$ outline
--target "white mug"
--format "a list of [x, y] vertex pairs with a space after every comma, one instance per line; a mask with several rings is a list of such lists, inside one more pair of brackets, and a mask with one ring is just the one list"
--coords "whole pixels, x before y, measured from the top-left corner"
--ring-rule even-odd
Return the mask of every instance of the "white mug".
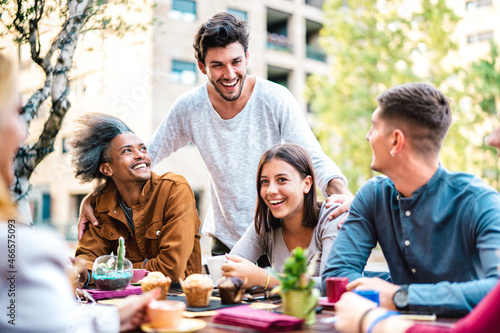
[[221, 267], [224, 264], [228, 261], [225, 256], [226, 255], [221, 255], [217, 256], [209, 257], [207, 259], [207, 264], [209, 272], [210, 275], [213, 281], [214, 286], [217, 286], [217, 283], [220, 278], [222, 278], [223, 274]]

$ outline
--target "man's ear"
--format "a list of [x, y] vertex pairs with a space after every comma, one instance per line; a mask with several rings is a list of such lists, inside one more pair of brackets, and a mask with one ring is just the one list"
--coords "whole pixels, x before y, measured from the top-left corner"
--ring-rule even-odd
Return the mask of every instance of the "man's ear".
[[305, 185], [303, 190], [304, 194], [310, 193], [308, 192], [311, 190], [312, 182], [312, 177], [309, 175], [305, 177], [303, 181]]
[[391, 150], [390, 152], [391, 156], [395, 156], [397, 154], [403, 149], [406, 137], [405, 136], [404, 132], [400, 129], [399, 130], [398, 128], [393, 131], [392, 135], [392, 139], [391, 146], [392, 144]]
[[99, 168], [100, 172], [104, 175], [110, 177], [112, 176], [113, 172], [109, 163], [102, 163]]
[[198, 66], [201, 72], [206, 75], [207, 74], [204, 64], [202, 64], [198, 59]]
[[249, 62], [249, 52], [247, 49], [245, 57], [246, 61], [246, 66], [248, 66]]

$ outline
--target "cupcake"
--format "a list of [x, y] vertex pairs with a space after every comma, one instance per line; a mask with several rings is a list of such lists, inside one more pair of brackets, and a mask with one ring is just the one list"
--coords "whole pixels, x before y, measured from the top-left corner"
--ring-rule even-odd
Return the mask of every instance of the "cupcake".
[[139, 281], [142, 291], [145, 292], [149, 291], [158, 287], [162, 289], [162, 293], [160, 297], [160, 300], [166, 300], [167, 296], [171, 283], [171, 279], [160, 272], [150, 272], [148, 275]]
[[210, 302], [210, 297], [212, 293], [213, 287], [213, 282], [210, 277], [199, 274], [192, 274], [184, 280], [180, 279], [180, 283], [185, 294], [187, 305], [190, 307], [207, 307]]
[[221, 304], [236, 304], [241, 302], [245, 290], [243, 287], [246, 281], [238, 277], [227, 277], [219, 279], [218, 284], [219, 295], [221, 299]]

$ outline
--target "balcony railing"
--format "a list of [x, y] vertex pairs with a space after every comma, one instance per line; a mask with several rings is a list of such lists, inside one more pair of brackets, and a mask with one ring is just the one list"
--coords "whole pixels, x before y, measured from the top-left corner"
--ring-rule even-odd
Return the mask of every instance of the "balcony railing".
[[326, 62], [326, 54], [323, 50], [316, 46], [312, 45], [306, 45], [306, 56], [307, 58], [317, 60], [322, 62]]
[[292, 53], [293, 49], [292, 45], [289, 41], [288, 37], [286, 36], [268, 32], [267, 35], [267, 48], [285, 52]]

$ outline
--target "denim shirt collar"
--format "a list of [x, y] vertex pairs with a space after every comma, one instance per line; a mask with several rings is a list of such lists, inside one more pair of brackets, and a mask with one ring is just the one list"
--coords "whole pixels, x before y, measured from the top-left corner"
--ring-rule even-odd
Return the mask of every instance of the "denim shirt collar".
[[446, 170], [442, 165], [440, 161], [438, 168], [432, 177], [430, 178], [428, 182], [413, 192], [411, 197], [407, 198], [403, 196], [398, 191], [398, 194], [399, 198], [403, 199], [414, 200], [418, 199], [421, 195], [431, 190], [439, 181], [446, 172]]

